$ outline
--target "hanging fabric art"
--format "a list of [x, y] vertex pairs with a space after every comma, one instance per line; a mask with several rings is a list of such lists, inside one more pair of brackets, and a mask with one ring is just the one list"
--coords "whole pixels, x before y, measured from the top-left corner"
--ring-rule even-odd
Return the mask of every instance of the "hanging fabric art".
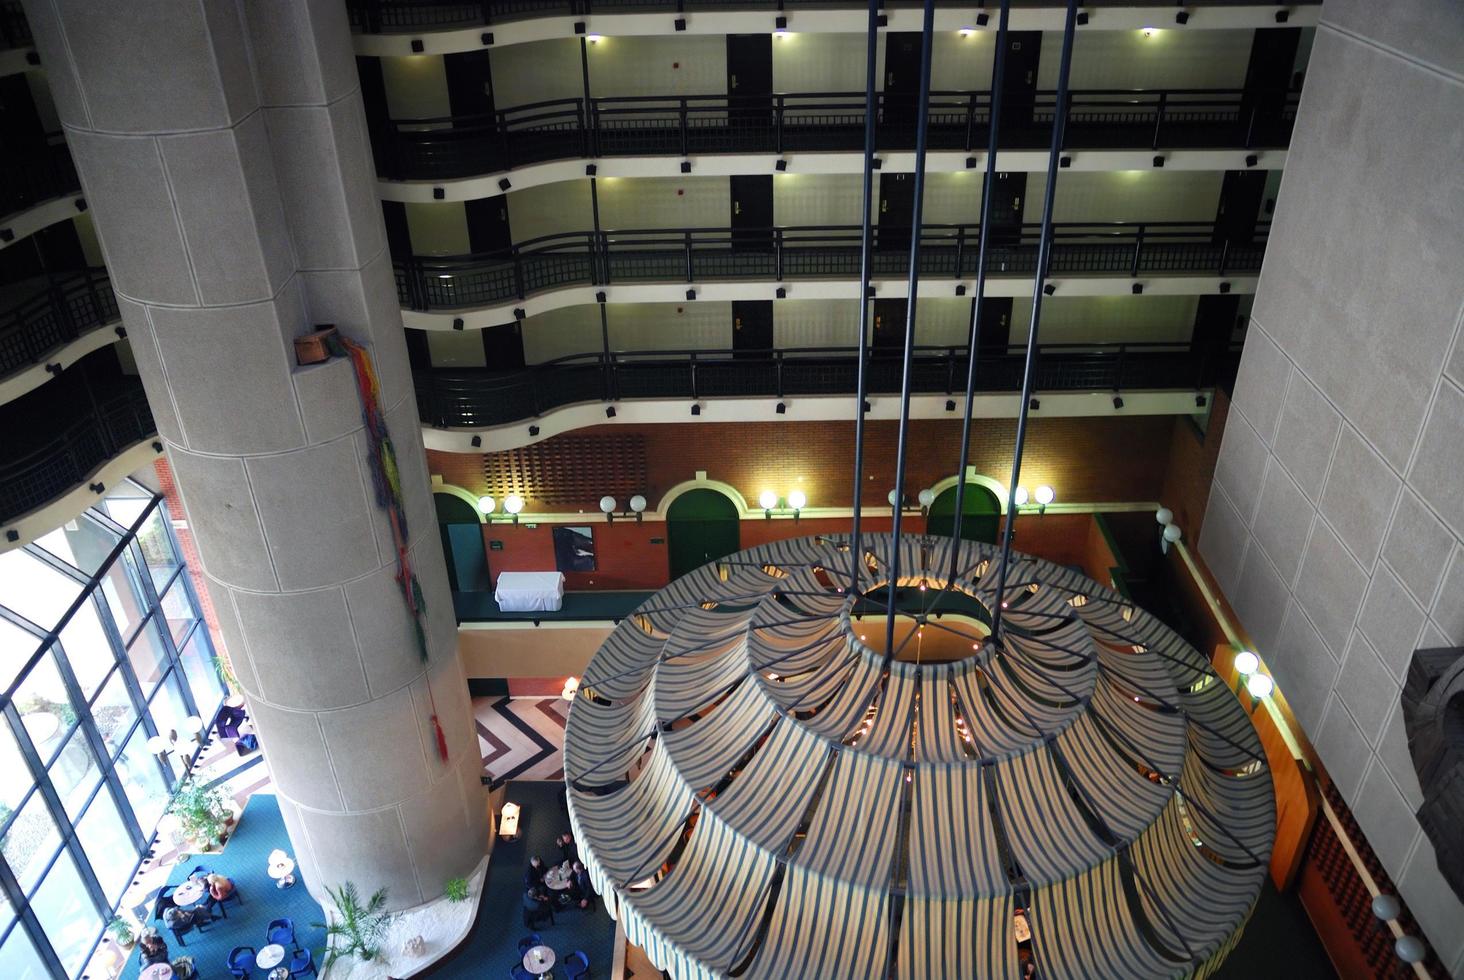
[[[356, 379], [363, 420], [370, 440], [370, 466], [376, 502], [387, 514], [396, 551], [397, 565], [396, 579], [410, 615], [421, 661], [425, 664], [429, 657], [424, 625], [425, 601], [420, 584], [411, 567], [408, 547], [409, 533], [402, 493], [399, 468], [380, 402], [380, 386], [369, 352], [361, 345], [335, 332], [328, 335], [325, 341], [332, 355], [347, 357], [351, 360]], [[440, 724], [429, 682], [428, 691], [432, 713], [431, 718], [439, 754], [444, 762], [448, 760], [448, 747]]]

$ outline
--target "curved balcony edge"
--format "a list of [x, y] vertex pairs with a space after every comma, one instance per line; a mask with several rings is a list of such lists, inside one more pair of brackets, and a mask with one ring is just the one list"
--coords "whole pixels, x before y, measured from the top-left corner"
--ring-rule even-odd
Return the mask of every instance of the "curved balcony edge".
[[[785, 174], [841, 175], [862, 173], [862, 153], [850, 151], [791, 151], [780, 156], [775, 153], [746, 153], [564, 158], [459, 178], [398, 180], [377, 177], [378, 196], [387, 202], [436, 204], [487, 199], [520, 190], [585, 179], [585, 165], [594, 163], [598, 177], [685, 177], [680, 168], [683, 160], [691, 162], [693, 176], [733, 176], [774, 173], [778, 160], [786, 161]], [[1165, 169], [1187, 171], [1284, 170], [1288, 151], [1284, 149], [1182, 149], [1164, 151]], [[1151, 149], [1093, 149], [1071, 151], [1071, 171], [1091, 172], [1150, 170], [1155, 152]], [[984, 166], [985, 152], [931, 151], [927, 155], [927, 173], [957, 173]], [[1047, 151], [1009, 150], [998, 154], [1003, 171], [1037, 173], [1046, 171]], [[880, 153], [883, 168], [893, 172], [912, 172], [915, 160], [913, 151], [894, 150]], [[512, 185], [506, 192], [498, 182], [508, 177]], [[1252, 155], [1258, 160], [1253, 167], [1247, 163]]]
[[[702, 411], [698, 417], [689, 416], [687, 398], [626, 399], [613, 402], [615, 418], [606, 418], [605, 410], [611, 403], [595, 400], [573, 403], [513, 422], [477, 428], [442, 428], [422, 423], [423, 438], [426, 449], [459, 453], [491, 453], [524, 447], [558, 435], [599, 425], [791, 421], [800, 422], [848, 422], [854, 417], [854, 396], [844, 395], [715, 397], [697, 399]], [[1116, 415], [1106, 391], [1041, 393], [1041, 418], [1068, 418]], [[1124, 416], [1185, 415], [1194, 414], [1196, 389], [1124, 392]], [[978, 393], [973, 402], [974, 419], [1016, 419], [1021, 401], [1019, 392]], [[956, 419], [960, 414], [946, 411], [946, 394], [911, 395], [911, 419]], [[867, 419], [897, 421], [900, 410], [899, 394], [870, 395]], [[779, 402], [786, 406], [783, 414], [776, 413]], [[1209, 388], [1197, 390], [1208, 396]], [[530, 424], [538, 431], [530, 435]]]
[[79, 213], [84, 200], [81, 192], [77, 190], [30, 205], [20, 211], [0, 217], [0, 229], [11, 232], [11, 238], [0, 237], [0, 250], [19, 245], [36, 232], [74, 217]]
[[[59, 489], [50, 500], [27, 512], [0, 522], [0, 552], [22, 547], [79, 515], [95, 503], [100, 494], [91, 487], [99, 483], [105, 488], [115, 485], [122, 479], [155, 460], [163, 457], [163, 452], [155, 446], [157, 439], [154, 434], [144, 436], [119, 451], [96, 467], [78, 482]], [[12, 530], [19, 536], [15, 541], [6, 540]]]
[[114, 318], [86, 331], [63, 345], [46, 352], [41, 360], [0, 378], [0, 406], [46, 383], [58, 372], [67, 369], [87, 355], [117, 342], [124, 337], [120, 318]]
[[[685, 34], [771, 33], [775, 16], [784, 15], [791, 33], [865, 33], [868, 11], [859, 5], [806, 7], [800, 3], [768, 0], [764, 9], [717, 9], [717, 3], [694, 0], [666, 0], [658, 12], [628, 12], [612, 3], [603, 11], [594, 11], [593, 0], [546, 0], [541, 3], [501, 2], [420, 4], [371, 1], [349, 4], [356, 55], [379, 56], [441, 55], [544, 40], [577, 38], [575, 23], [586, 23], [592, 31], [609, 37], [672, 34], [677, 18], [685, 20]], [[1274, 28], [1275, 5], [1260, 2], [1245, 5], [1195, 6], [1186, 30]], [[1139, 30], [1154, 23], [1154, 4], [1105, 7], [1085, 30]], [[1018, 7], [1012, 11], [1011, 30], [1062, 31], [1063, 7], [1055, 5], [1044, 8]], [[935, 30], [952, 32], [971, 27], [971, 4], [941, 3], [935, 12]], [[890, 5], [886, 10], [888, 32], [921, 31], [920, 5]], [[1300, 0], [1290, 6], [1289, 26], [1316, 27], [1321, 7], [1316, 0]], [[437, 13], [413, 16], [413, 10]]]
[[[604, 292], [608, 303], [687, 303], [686, 290], [695, 289], [698, 302], [721, 302], [751, 300], [857, 300], [858, 278], [779, 281], [772, 279], [744, 280], [665, 283], [627, 283], [615, 285], [567, 285], [534, 293], [522, 300], [509, 300], [485, 306], [422, 311], [403, 307], [403, 321], [406, 328], [428, 330], [483, 329], [512, 321], [521, 309], [525, 318], [574, 306], [596, 305], [599, 292]], [[1232, 293], [1247, 295], [1255, 293], [1259, 273], [1246, 272], [1222, 277], [1211, 275], [1165, 275], [1135, 278], [1124, 276], [1050, 276], [1048, 280], [1059, 288], [1057, 295], [1068, 297], [1129, 296], [1135, 283], [1143, 284], [1145, 296], [1217, 294], [1227, 282]], [[988, 274], [985, 295], [989, 298], [1031, 298], [1032, 275], [1005, 277]], [[974, 276], [961, 279], [921, 279], [919, 295], [926, 298], [956, 297], [958, 287], [969, 293], [974, 286]], [[908, 281], [904, 277], [876, 277], [870, 282], [878, 298], [901, 299], [907, 297]]]

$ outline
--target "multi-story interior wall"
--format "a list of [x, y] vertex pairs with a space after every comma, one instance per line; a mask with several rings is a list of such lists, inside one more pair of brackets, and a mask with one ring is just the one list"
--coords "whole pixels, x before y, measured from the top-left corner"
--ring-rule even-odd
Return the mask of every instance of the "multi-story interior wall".
[[1253, 312], [1253, 318], [1200, 543], [1203, 554], [1388, 872], [1453, 976], [1464, 975], [1464, 903], [1439, 872], [1434, 847], [1415, 816], [1424, 798], [1405, 735], [1399, 689], [1415, 650], [1464, 644], [1464, 427], [1464, 346], [1459, 339], [1464, 289], [1464, 190], [1458, 168], [1464, 145], [1464, 7], [1420, 0], [1389, 5], [1385, 15], [1370, 3], [1330, 1], [1324, 6]]

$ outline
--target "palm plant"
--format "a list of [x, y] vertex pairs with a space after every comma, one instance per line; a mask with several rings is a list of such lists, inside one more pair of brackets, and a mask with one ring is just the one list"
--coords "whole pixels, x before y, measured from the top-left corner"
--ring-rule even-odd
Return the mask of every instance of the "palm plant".
[[380, 954], [380, 942], [387, 930], [391, 916], [386, 910], [387, 892], [385, 888], [378, 889], [363, 906], [354, 882], [346, 882], [335, 890], [326, 885], [326, 890], [337, 911], [335, 921], [325, 924], [316, 923], [315, 927], [324, 928], [327, 939], [327, 950], [324, 965], [328, 968], [340, 957], [354, 956], [364, 961], [371, 961]]

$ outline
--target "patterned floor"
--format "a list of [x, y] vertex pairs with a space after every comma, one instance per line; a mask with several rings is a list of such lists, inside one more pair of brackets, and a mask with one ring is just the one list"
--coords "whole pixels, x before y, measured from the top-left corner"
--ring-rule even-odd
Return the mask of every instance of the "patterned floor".
[[563, 779], [562, 760], [563, 735], [570, 703], [560, 698], [479, 697], [472, 700], [485, 776], [494, 784], [509, 781], [557, 781]]

